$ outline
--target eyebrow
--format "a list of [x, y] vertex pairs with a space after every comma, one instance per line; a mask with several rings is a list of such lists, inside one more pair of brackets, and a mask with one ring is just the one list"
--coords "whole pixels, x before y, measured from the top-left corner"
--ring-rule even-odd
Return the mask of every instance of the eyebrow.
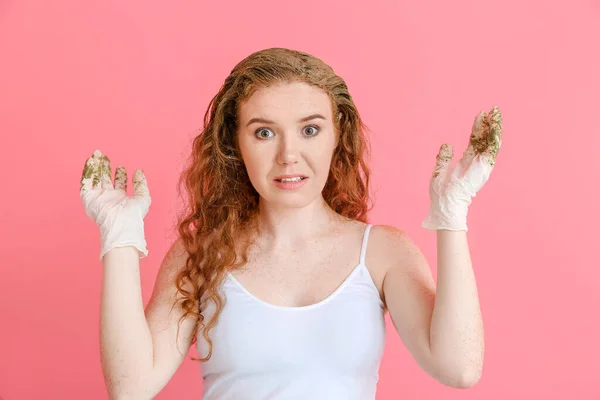
[[[246, 125], [246, 127], [247, 127], [254, 123], [256, 123], [275, 124], [275, 122], [262, 118], [251, 118]], [[319, 114], [314, 114], [303, 118], [298, 121], [300, 123], [319, 118], [325, 120], [327, 119], [323, 116]]]

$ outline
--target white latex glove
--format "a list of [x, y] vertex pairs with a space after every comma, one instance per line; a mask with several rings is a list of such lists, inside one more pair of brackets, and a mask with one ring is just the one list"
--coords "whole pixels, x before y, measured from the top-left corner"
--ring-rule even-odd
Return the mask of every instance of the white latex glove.
[[498, 108], [494, 107], [488, 115], [483, 111], [475, 118], [469, 144], [456, 166], [452, 167], [453, 149], [449, 144], [442, 144], [436, 159], [436, 166], [430, 181], [429, 192], [431, 202], [429, 212], [422, 224], [423, 228], [431, 230], [442, 230], [467, 231], [467, 212], [472, 199], [488, 179], [495, 165], [496, 157], [502, 143], [502, 117]]
[[86, 162], [81, 179], [80, 195], [87, 215], [99, 226], [101, 243], [100, 260], [111, 249], [117, 247], [132, 246], [138, 249], [140, 258], [146, 257], [148, 253], [144, 232], [144, 224], [143, 219], [149, 211], [151, 200], [145, 176], [141, 170], [136, 170], [133, 177], [134, 193], [132, 197], [127, 196], [127, 176], [125, 168], [121, 165], [117, 166], [115, 173], [115, 185], [112, 184], [110, 160], [97, 149]]

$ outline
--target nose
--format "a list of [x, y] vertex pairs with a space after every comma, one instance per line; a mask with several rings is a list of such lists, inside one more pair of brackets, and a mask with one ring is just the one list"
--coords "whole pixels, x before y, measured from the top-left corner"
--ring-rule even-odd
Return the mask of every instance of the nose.
[[280, 135], [281, 140], [278, 145], [279, 147], [278, 149], [277, 162], [282, 165], [294, 164], [297, 163], [300, 157], [300, 144], [297, 138], [294, 137], [294, 135]]

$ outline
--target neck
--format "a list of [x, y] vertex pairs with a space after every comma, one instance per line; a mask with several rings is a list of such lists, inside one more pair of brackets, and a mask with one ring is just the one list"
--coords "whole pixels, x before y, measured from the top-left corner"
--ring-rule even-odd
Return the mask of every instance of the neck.
[[307, 206], [299, 208], [295, 208], [276, 206], [265, 202], [261, 199], [259, 202], [259, 211], [257, 218], [258, 234], [262, 241], [268, 242], [271, 246], [284, 248], [293, 247], [300, 243], [305, 243], [313, 240], [327, 231], [330, 230], [332, 222], [336, 222], [342, 218], [330, 208], [321, 196]]

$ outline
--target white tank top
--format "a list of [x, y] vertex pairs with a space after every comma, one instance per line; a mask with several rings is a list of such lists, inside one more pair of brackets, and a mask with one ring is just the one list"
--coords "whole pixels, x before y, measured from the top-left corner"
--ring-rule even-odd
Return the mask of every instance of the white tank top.
[[[203, 378], [202, 391], [204, 400], [368, 400], [375, 399], [380, 363], [383, 354], [386, 332], [383, 303], [365, 263], [366, 247], [371, 226], [369, 223], [364, 232], [359, 264], [332, 294], [318, 303], [299, 307], [278, 306], [263, 301], [252, 295], [230, 273], [224, 280], [221, 289], [225, 304], [215, 327], [209, 332], [214, 346], [211, 359], [201, 364]], [[209, 353], [207, 344], [199, 331], [196, 347], [199, 355], [203, 357]], [[215, 309], [211, 302], [205, 316], [207, 322]]]

